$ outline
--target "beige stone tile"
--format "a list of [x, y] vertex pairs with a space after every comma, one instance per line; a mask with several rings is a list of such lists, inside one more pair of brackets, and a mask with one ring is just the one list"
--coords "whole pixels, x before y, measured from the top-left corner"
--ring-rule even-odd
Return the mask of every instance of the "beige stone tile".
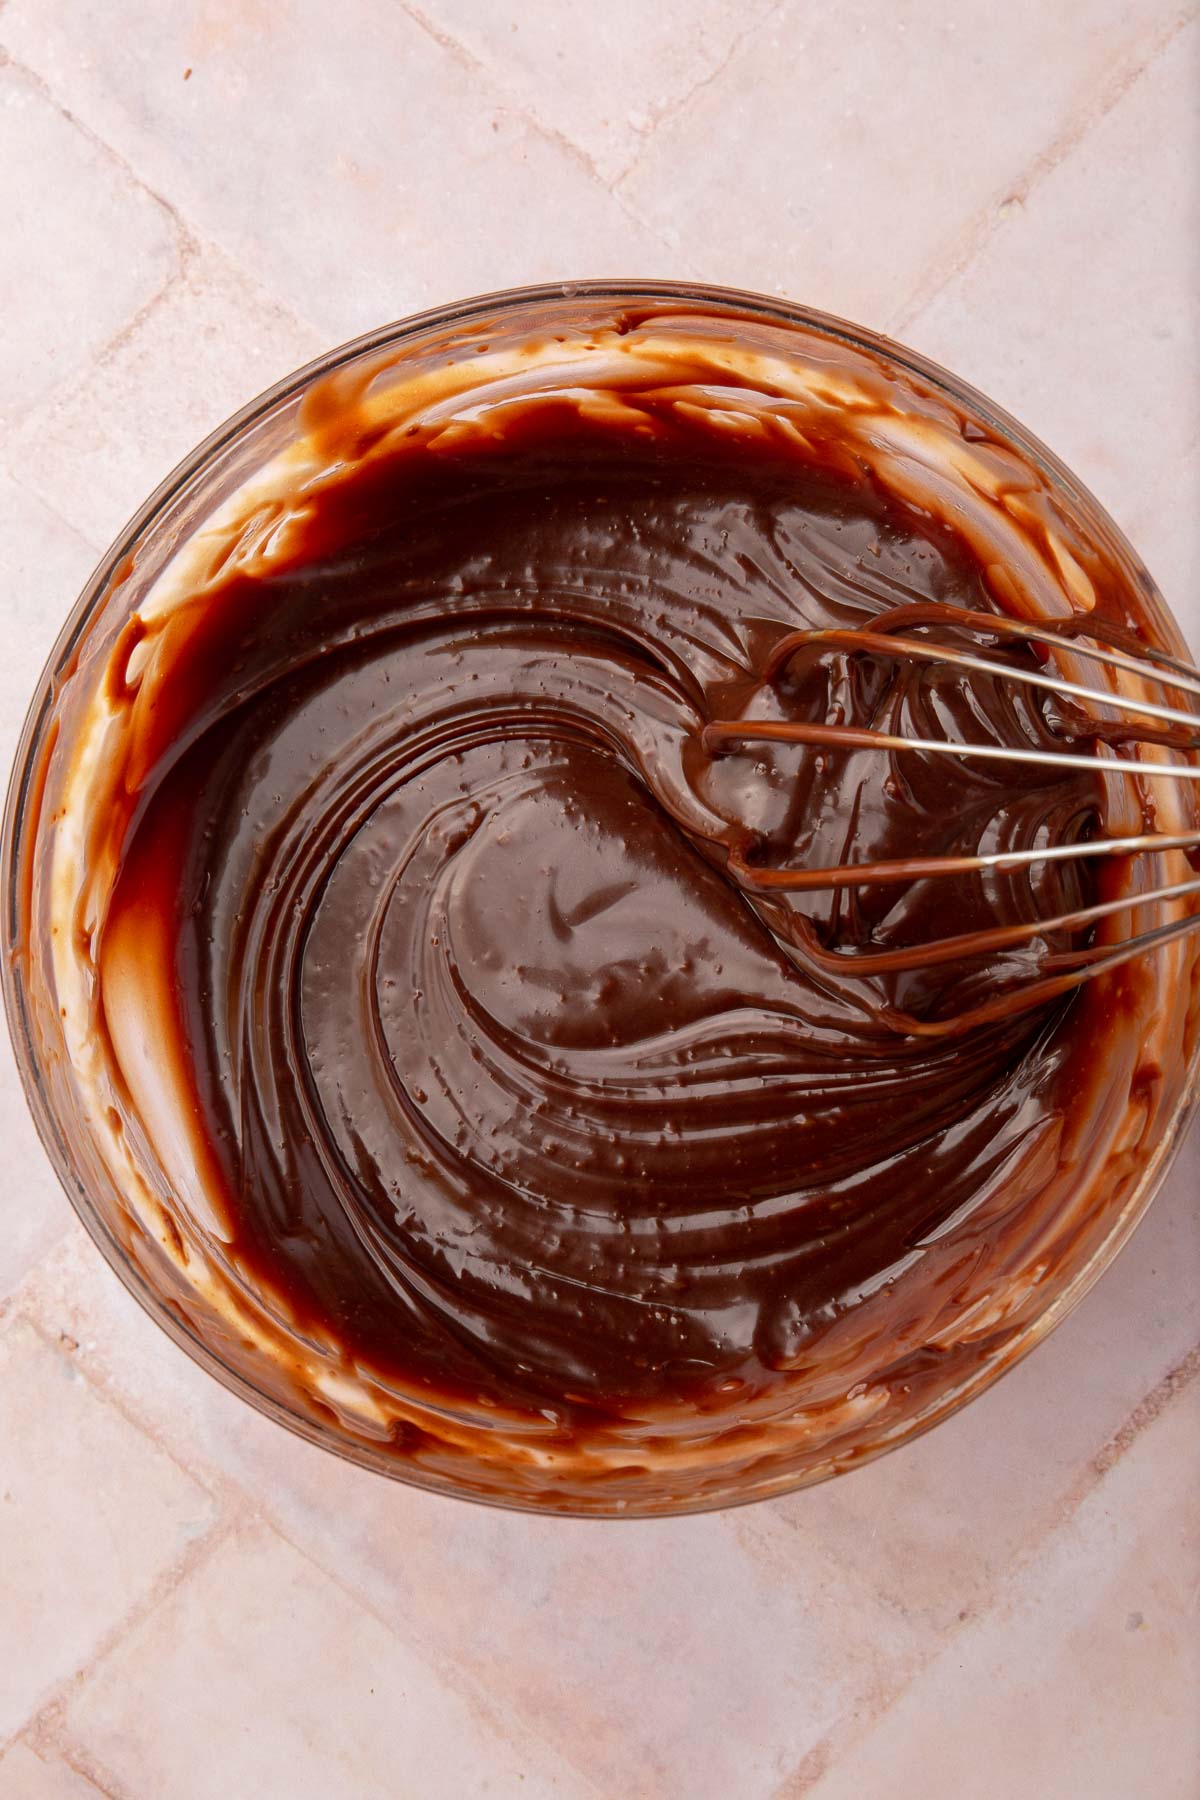
[[[95, 559], [93, 549], [28, 490], [0, 473], [0, 619], [5, 648], [0, 660], [0, 784], [6, 785], [22, 722], [39, 673], [58, 632]], [[33, 1129], [16, 1072], [7, 1032], [0, 1022], [0, 1137], [5, 1153], [4, 1175], [0, 1182], [0, 1302], [8, 1294], [40, 1254], [63, 1233], [70, 1211]]]
[[884, 8], [871, 0], [780, 7], [709, 86], [658, 131], [618, 190], [673, 243], [702, 245], [706, 278], [764, 289], [886, 329], [935, 265], [952, 255], [973, 219], [1003, 204], [1028, 168], [1114, 82], [1175, 9], [1164, 4], [1106, 0], [1082, 8], [1025, 0], [992, 9], [948, 7], [935, 0]]
[[56, 1685], [79, 1668], [214, 1516], [212, 1500], [168, 1456], [91, 1390], [67, 1346], [52, 1348], [25, 1323], [17, 1321], [0, 1338], [0, 1618], [20, 1626], [0, 1632], [0, 1740], [14, 1731], [47, 1699]]
[[7, 451], [10, 463], [93, 541], [107, 543], [172, 467], [217, 425], [263, 389], [326, 348], [320, 336], [243, 278], [221, 253], [204, 246], [188, 257], [186, 276], [167, 290], [110, 352], [103, 355], [79, 381], [61, 389], [11, 436]]
[[4, 252], [0, 272], [0, 423], [20, 413], [59, 382], [75, 375], [162, 285], [175, 265], [175, 235], [168, 213], [119, 169], [112, 157], [66, 117], [33, 82], [11, 67], [0, 66], [0, 215], [4, 220]]
[[20, 1302], [80, 1339], [80, 1354], [180, 1451], [231, 1476], [288, 1536], [454, 1680], [464, 1679], [535, 1730], [606, 1793], [758, 1800], [821, 1738], [878, 1703], [911, 1669], [933, 1634], [909, 1626], [823, 1551], [818, 1534], [789, 1533], [767, 1546], [742, 1540], [745, 1513], [671, 1522], [601, 1524], [510, 1515], [419, 1494], [348, 1467], [272, 1426], [216, 1386], [159, 1335], [86, 1244], [74, 1241], [40, 1267]]
[[1163, 1191], [1117, 1261], [1068, 1320], [1023, 1363], [967, 1408], [918, 1441], [844, 1478], [745, 1516], [765, 1540], [785, 1531], [816, 1540], [912, 1622], [946, 1630], [988, 1608], [1016, 1563], [1029, 1554], [1070, 1508], [1093, 1460], [1140, 1402], [1186, 1357], [1200, 1334], [1200, 1132], [1193, 1129]]
[[581, 148], [606, 179], [614, 179], [627, 169], [659, 121], [701, 85], [713, 81], [739, 43], [775, 8], [776, 0], [660, 0], [649, 8], [638, 0], [607, 0], [603, 6], [565, 6], [546, 0], [514, 9], [500, 0], [422, 0], [410, 9], [428, 20], [432, 29], [458, 43], [531, 115]]
[[44, 1758], [19, 1740], [0, 1759], [0, 1800], [96, 1800], [100, 1790], [54, 1754]]
[[1010, 1588], [993, 1614], [958, 1635], [859, 1745], [810, 1790], [813, 1800], [963, 1800], [1024, 1800], [1033, 1795], [1075, 1800], [1123, 1800], [1152, 1793], [1159, 1800], [1193, 1800], [1200, 1787], [1200, 1629], [1200, 1520], [1195, 1501], [1200, 1472], [1200, 1380], [1164, 1410]]
[[334, 16], [316, 0], [269, 6], [237, 0], [123, 0], [120, 31], [110, 29], [110, 0], [11, 0], [0, 21], [0, 41], [38, 69], [60, 97], [207, 235], [332, 342], [425, 305], [523, 281], [656, 272], [684, 266], [568, 151], [544, 137], [473, 67], [439, 44], [401, 7], [346, 0]]
[[183, 1800], [310, 1800], [346, 1795], [347, 1800], [458, 1800], [459, 1796], [573, 1797], [586, 1794], [586, 1785], [528, 1733], [479, 1712], [337, 1584], [268, 1530], [256, 1528], [225, 1544], [125, 1638], [82, 1683], [65, 1712], [65, 1730], [132, 1794]]
[[1194, 102], [1200, 83], [1200, 26], [1193, 24], [1173, 40], [1116, 105], [1000, 225], [976, 259], [904, 327], [904, 336], [1006, 405], [1070, 464], [1125, 527], [1195, 638], [1200, 620], [1200, 589], [1195, 580], [1198, 552], [1197, 399], [1200, 383], [1200, 116]]

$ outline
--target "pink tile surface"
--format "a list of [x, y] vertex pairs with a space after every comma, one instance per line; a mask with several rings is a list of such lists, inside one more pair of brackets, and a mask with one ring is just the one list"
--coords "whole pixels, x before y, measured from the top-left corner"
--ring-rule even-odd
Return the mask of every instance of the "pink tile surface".
[[[4, 42], [45, 76], [75, 114], [116, 146], [132, 167], [331, 342], [453, 295], [577, 274], [694, 273], [562, 144], [534, 125], [473, 63], [445, 47], [403, 6], [344, 0], [332, 30], [328, 8], [307, 0], [276, 7], [196, 0], [163, 7], [154, 0], [121, 0], [126, 30], [112, 34], [110, 0], [19, 0], [5, 9]], [[81, 39], [98, 49], [81, 57]]]
[[724, 70], [659, 130], [617, 190], [673, 244], [704, 243], [707, 278], [802, 297], [811, 304], [886, 330], [938, 267], [1022, 186], [1036, 160], [1076, 132], [1102, 94], [1119, 85], [1176, 18], [1174, 6], [1103, 0], [1082, 7], [1023, 0], [992, 10], [950, 8], [935, 0], [884, 8], [869, 0], [849, 0], [845, 5], [780, 5], [738, 50]]
[[927, 1635], [825, 1551], [820, 1533], [764, 1544], [746, 1533], [743, 1514], [602, 1528], [578, 1521], [536, 1520], [444, 1501], [386, 1484], [286, 1436], [225, 1394], [181, 1357], [162, 1357], [156, 1330], [86, 1245], [74, 1240], [47, 1259], [16, 1300], [16, 1308], [82, 1340], [79, 1354], [105, 1391], [131, 1396], [140, 1423], [190, 1466], [218, 1469], [287, 1536], [438, 1667], [529, 1725], [609, 1792], [691, 1793], [720, 1800], [744, 1780], [748, 1794], [766, 1793], [844, 1717], [870, 1707], [917, 1663]]
[[628, 170], [663, 123], [707, 87], [719, 85], [726, 65], [757, 27], [777, 10], [775, 0], [659, 0], [650, 8], [638, 0], [608, 0], [605, 5], [566, 9], [554, 0], [545, 0], [517, 9], [496, 0], [438, 0], [409, 8], [434, 33], [477, 64], [490, 83], [588, 159], [603, 179], [613, 181]]
[[[278, 1430], [222, 1390], [161, 1338], [75, 1227], [33, 1134], [5, 1046], [0, 1082], [0, 1800], [148, 1800], [591, 1795], [656, 1799], [1104, 1800], [1200, 1794], [1197, 1506], [1200, 1138], [1195, 1131], [1141, 1231], [1078, 1311], [1035, 1356], [955, 1420], [890, 1459], [823, 1489], [723, 1517], [615, 1527], [523, 1519], [433, 1500], [356, 1472]], [[0, 759], [10, 757], [36, 671], [97, 551], [176, 459], [231, 409], [330, 342], [414, 307], [519, 280], [582, 274], [688, 275], [753, 284], [894, 329], [1008, 405], [1082, 473], [1124, 525], [1200, 645], [1199, 27], [1169, 0], [1025, 1], [997, 10], [794, 0], [664, 0], [662, 5], [350, 0], [333, 14], [314, 0], [4, 0], [0, 10], [0, 588]]]
[[931, 1663], [870, 1734], [811, 1790], [815, 1800], [854, 1800], [885, 1793], [899, 1800], [1025, 1800], [1031, 1793], [1117, 1800], [1152, 1792], [1158, 1800], [1193, 1800], [1200, 1763], [1200, 1633], [1200, 1525], [1195, 1498], [1200, 1477], [1200, 1384], [1193, 1384], [1150, 1423], [1104, 1481], [1013, 1578], [992, 1612], [957, 1636], [951, 1647]]
[[71, 1340], [47, 1341], [21, 1320], [0, 1336], [0, 1616], [7, 1622], [0, 1640], [0, 1742], [26, 1724], [65, 1678], [72, 1676], [214, 1520], [212, 1498], [163, 1452], [93, 1392], [73, 1357]]
[[903, 326], [906, 338], [1010, 408], [1079, 474], [1131, 535], [1180, 616], [1200, 624], [1200, 587], [1195, 580], [1197, 409], [1200, 375], [1196, 298], [1200, 288], [1200, 135], [1195, 122], [1195, 96], [1200, 90], [1200, 25], [1194, 22], [1174, 34], [1073, 151], [1038, 180], [970, 260]]
[[19, 1740], [0, 1759], [0, 1800], [95, 1800], [101, 1790], [52, 1752], [45, 1759]]
[[[59, 512], [92, 541], [104, 546], [183, 456], [250, 398], [327, 348], [326, 340], [244, 276], [222, 252], [191, 242], [175, 277], [114, 342], [106, 346], [85, 374], [62, 384], [44, 406], [11, 433], [7, 454], [27, 486], [52, 498]], [[128, 428], [128, 396], [138, 394], [137, 431]]]
[[1133, 1240], [1079, 1308], [1041, 1348], [987, 1394], [919, 1442], [841, 1482], [781, 1501], [762, 1513], [769, 1530], [814, 1537], [910, 1620], [920, 1619], [942, 1633], [991, 1605], [1023, 1551], [1069, 1512], [1093, 1477], [1094, 1459], [1135, 1407], [1182, 1363], [1200, 1338], [1200, 1236], [1196, 1221], [1200, 1176], [1200, 1140], [1194, 1132], [1170, 1178]]
[[357, 1800], [392, 1800], [395, 1795], [529, 1795], [531, 1800], [582, 1800], [588, 1785], [534, 1738], [496, 1712], [480, 1713], [332, 1579], [272, 1533], [250, 1526], [219, 1546], [205, 1563], [89, 1672], [65, 1707], [65, 1737], [85, 1741], [91, 1756], [121, 1790], [191, 1800], [226, 1800], [230, 1794], [316, 1800], [343, 1793]]
[[88, 365], [93, 355], [158, 291], [173, 270], [178, 251], [172, 220], [161, 206], [129, 178], [109, 150], [69, 122], [34, 77], [6, 65], [0, 68], [0, 209], [5, 221], [5, 253], [0, 292], [4, 329], [0, 336], [0, 420], [10, 420]]

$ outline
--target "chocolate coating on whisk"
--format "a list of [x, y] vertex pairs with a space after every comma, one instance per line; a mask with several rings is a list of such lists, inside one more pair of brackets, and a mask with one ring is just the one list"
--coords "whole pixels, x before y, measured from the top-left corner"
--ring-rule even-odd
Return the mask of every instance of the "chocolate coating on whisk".
[[861, 980], [807, 957], [793, 918], [801, 910], [822, 946], [897, 946], [1065, 911], [1093, 897], [1094, 871], [1064, 864], [813, 897], [753, 893], [730, 872], [730, 852], [777, 865], [1026, 847], [1094, 830], [1100, 790], [1088, 774], [763, 745], [749, 758], [710, 755], [700, 734], [712, 717], [829, 718], [1006, 744], [1064, 742], [1047, 696], [955, 670], [831, 655], [762, 681], [773, 645], [797, 628], [855, 625], [910, 601], [994, 608], [984, 571], [951, 533], [886, 496], [869, 474], [797, 458], [781, 443], [718, 438], [648, 404], [621, 423], [537, 398], [507, 412], [504, 431], [428, 450], [419, 434], [324, 486], [267, 574], [233, 572], [210, 589], [178, 655], [155, 664], [158, 699], [138, 755], [137, 806], [112, 825], [119, 863], [99, 959], [102, 978], [136, 967], [161, 986], [228, 1235], [227, 1257], [281, 1294], [300, 1329], [433, 1398], [500, 1404], [582, 1435], [638, 1403], [721, 1407], [786, 1381], [824, 1334], [915, 1266], [953, 1217], [994, 1214], [1009, 1169], [1052, 1155], [1087, 1068], [1068, 1000], [944, 1045], [909, 1039], [888, 1023], [891, 1009], [934, 1017], [1022, 977], [1032, 948]]

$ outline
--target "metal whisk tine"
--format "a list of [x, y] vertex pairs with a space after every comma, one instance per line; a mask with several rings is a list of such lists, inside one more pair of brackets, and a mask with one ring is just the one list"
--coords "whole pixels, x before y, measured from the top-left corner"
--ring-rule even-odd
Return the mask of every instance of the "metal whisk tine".
[[[1102, 704], [1111, 704], [1118, 698], [1113, 692], [1038, 671], [1017, 669], [1010, 665], [947, 646], [915, 639], [866, 630], [827, 630], [805, 634], [802, 647], [819, 644], [869, 651], [879, 655], [955, 665], [1017, 681], [1025, 685]], [[1125, 703], [1140, 715], [1186, 726], [1196, 726], [1198, 722], [1195, 711], [1144, 700], [1129, 700]], [[1118, 666], [1128, 668], [1134, 659], [1124, 656]], [[1155, 670], [1152, 678], [1161, 683], [1162, 676]], [[1200, 695], [1199, 680], [1194, 686]]]
[[[828, 748], [871, 748], [945, 755], [965, 760], [980, 759], [1092, 772], [1097, 771], [1200, 782], [1200, 766], [1180, 763], [1145, 763], [1115, 756], [1094, 756], [1083, 753], [1039, 751], [985, 745], [952, 743], [946, 740], [908, 737], [857, 727], [768, 720], [711, 721], [701, 730], [704, 747], [711, 751], [732, 743], [779, 742]], [[1184, 747], [1200, 749], [1200, 740]]]
[[[1060, 650], [1125, 672], [1156, 689], [1200, 697], [1200, 670], [1168, 653], [1138, 646], [1118, 631], [1079, 618], [1037, 625], [931, 602], [894, 609], [863, 628], [794, 631], [777, 643], [763, 671], [764, 682], [776, 682], [797, 654], [812, 647], [953, 666], [1109, 709], [1109, 718], [1095, 718], [1094, 742], [1119, 726], [1131, 740], [1169, 746], [1185, 756], [1200, 751], [1200, 708], [1071, 680], [1047, 667], [1024, 669], [959, 646], [896, 633], [929, 625], [951, 626], [996, 638], [1022, 639], [1046, 651]], [[762, 894], [839, 890], [987, 871], [1008, 872], [1046, 862], [1181, 851], [1191, 859], [1200, 846], [1199, 829], [1092, 839], [1017, 851], [907, 858], [795, 870], [760, 867], [749, 858], [749, 842], [730, 853], [728, 869], [748, 890]], [[702, 733], [705, 748], [715, 753], [745, 745], [774, 742], [825, 749], [873, 749], [1037, 765], [1069, 771], [1101, 772], [1186, 783], [1200, 783], [1200, 764], [1186, 760], [1159, 761], [1086, 751], [1041, 750], [911, 737], [856, 725], [743, 719], [709, 721]], [[868, 974], [893, 973], [1009, 949], [1058, 931], [1079, 929], [1116, 914], [1158, 904], [1184, 904], [1200, 894], [1200, 873], [1193, 879], [1176, 881], [1062, 914], [986, 931], [960, 933], [902, 950], [834, 950], [823, 946], [810, 922], [796, 918], [797, 939], [820, 966]], [[892, 1020], [915, 1035], [950, 1035], [1033, 1006], [1200, 927], [1200, 911], [1191, 911], [1115, 943], [1055, 953], [1044, 962], [1048, 973], [953, 1018], [923, 1021], [895, 1012]]]
[[[926, 602], [892, 609], [876, 617], [870, 629], [879, 634], [924, 624], [954, 625], [1049, 646], [1072, 646], [1088, 659], [1134, 672], [1164, 684], [1200, 695], [1200, 671], [1182, 659], [1147, 645], [1133, 650], [1124, 635], [1099, 623], [1077, 617], [1037, 625], [996, 615], [982, 614], [939, 602]], [[762, 674], [765, 681], [773, 681], [796, 650], [824, 633], [807, 631], [789, 633], [775, 645]], [[1094, 637], [1094, 642], [1077, 645], [1078, 638]]]
[[913, 857], [894, 860], [790, 870], [761, 868], [748, 861], [744, 849], [735, 848], [728, 858], [728, 867], [747, 887], [760, 891], [827, 891], [831, 889], [890, 884], [985, 871], [1009, 872], [1038, 863], [1200, 848], [1200, 829], [1185, 833], [1146, 833], [1128, 837], [1095, 839], [1016, 851], [980, 853], [968, 856]]
[[[799, 651], [816, 647], [962, 667], [1055, 694], [1113, 708], [1134, 723], [1150, 719], [1189, 730], [1190, 736], [1170, 739], [1173, 749], [1200, 750], [1200, 711], [1081, 683], [1043, 670], [1027, 670], [936, 641], [893, 635], [898, 625], [946, 624], [1061, 648], [1067, 645], [1077, 653], [1137, 675], [1144, 681], [1200, 695], [1200, 671], [1161, 651], [1138, 656], [1124, 649], [1077, 643], [1086, 634], [1074, 619], [1059, 630], [932, 603], [887, 613], [868, 627], [798, 631], [787, 635], [775, 646], [763, 670], [764, 683], [776, 682]], [[786, 742], [832, 748], [872, 748], [1051, 767], [1200, 782], [1200, 767], [1186, 762], [1159, 763], [1080, 752], [1024, 749], [999, 745], [960, 744], [941, 739], [909, 737], [861, 727], [779, 721], [726, 720], [709, 722], [702, 735], [709, 750], [739, 742]]]

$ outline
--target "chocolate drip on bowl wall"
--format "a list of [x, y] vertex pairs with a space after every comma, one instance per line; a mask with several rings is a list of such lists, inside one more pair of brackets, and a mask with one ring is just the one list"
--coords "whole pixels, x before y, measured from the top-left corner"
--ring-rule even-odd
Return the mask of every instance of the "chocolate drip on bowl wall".
[[[897, 1020], [945, 1018], [1026, 979], [1062, 941], [878, 976], [818, 949], [892, 948], [1068, 911], [1142, 879], [1137, 870], [1065, 862], [819, 895], [758, 891], [738, 871], [1035, 847], [1143, 825], [1192, 802], [1074, 771], [774, 743], [713, 752], [701, 734], [712, 719], [823, 720], [1002, 746], [1076, 748], [1080, 723], [1039, 690], [962, 670], [837, 653], [798, 657], [764, 681], [774, 646], [796, 629], [863, 625], [913, 601], [1047, 616], [1085, 608], [1128, 629], [1153, 630], [1142, 595], [1062, 518], [1047, 480], [918, 382], [862, 353], [785, 334], [650, 313], [493, 346], [439, 369], [328, 382], [309, 398], [299, 448], [226, 504], [226, 523], [92, 650], [76, 707], [48, 905], [60, 928], [54, 975], [108, 1167], [201, 1318], [215, 1313], [294, 1405], [456, 1486], [587, 1507], [593, 1494], [718, 1498], [752, 1465], [770, 1482], [825, 1471], [970, 1379], [1044, 1304], [1038, 1285], [1087, 1260], [1180, 1092], [1190, 1040], [1190, 949], [947, 1040], [910, 1036]], [[1033, 667], [1034, 649], [998, 639], [1000, 660]]]

